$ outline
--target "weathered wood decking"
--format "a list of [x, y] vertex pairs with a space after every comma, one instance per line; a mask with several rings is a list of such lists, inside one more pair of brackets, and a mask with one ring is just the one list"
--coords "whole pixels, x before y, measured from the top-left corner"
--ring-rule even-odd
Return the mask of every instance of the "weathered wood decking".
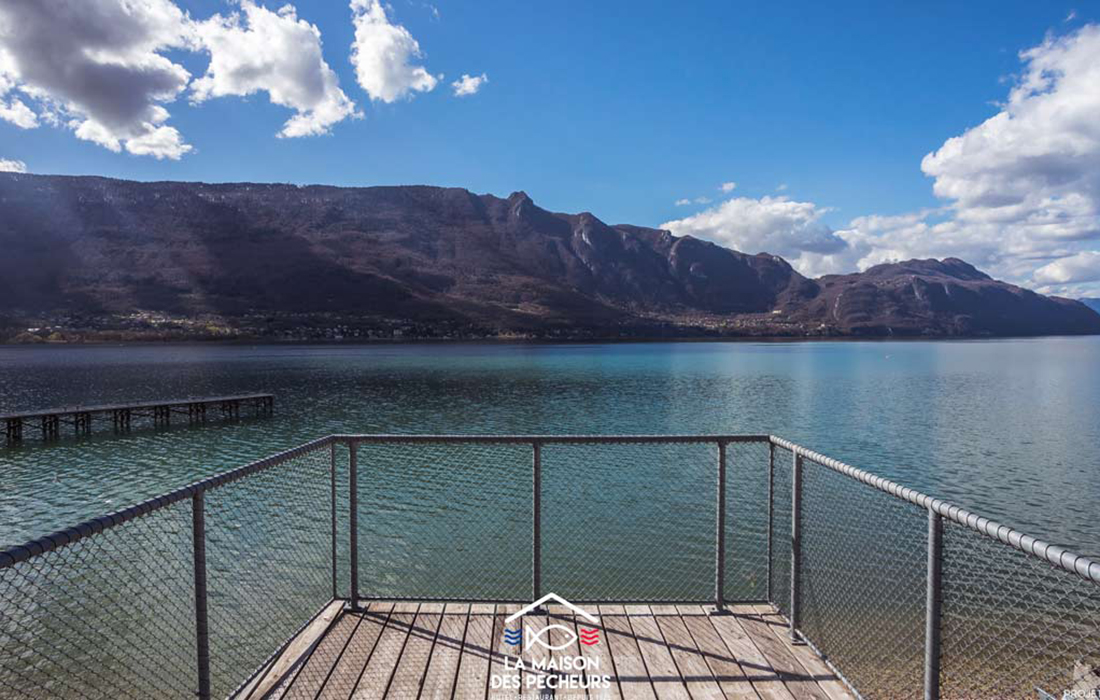
[[266, 414], [273, 410], [274, 398], [273, 394], [247, 394], [241, 395], [190, 398], [138, 403], [54, 408], [31, 412], [0, 415], [0, 422], [5, 426], [5, 444], [10, 447], [20, 444], [27, 433], [37, 427], [43, 442], [61, 438], [61, 424], [72, 425], [74, 435], [87, 435], [92, 432], [94, 417], [109, 418], [115, 433], [129, 431], [134, 417], [150, 418], [154, 427], [170, 425], [173, 414], [186, 415], [189, 423], [206, 422], [208, 412], [224, 419], [239, 419], [242, 405], [251, 405], [257, 412]]
[[[598, 630], [599, 643], [584, 646], [558, 627], [546, 631], [551, 647], [572, 640], [567, 648], [554, 651], [539, 647], [522, 654], [503, 640], [506, 616], [521, 610], [519, 605], [389, 602], [372, 602], [360, 613], [344, 612], [336, 601], [237, 697], [242, 698], [362, 698], [488, 700], [541, 697], [537, 688], [527, 686], [526, 675], [550, 671], [516, 670], [515, 659], [522, 659], [527, 669], [540, 659], [580, 657], [599, 663], [594, 674], [611, 676], [610, 688], [557, 690], [557, 698], [709, 700], [848, 700], [853, 696], [808, 647], [790, 645], [785, 624], [770, 606], [734, 606], [728, 615], [712, 615], [702, 606], [598, 605], [599, 622], [593, 624], [562, 606], [547, 606], [543, 615], [528, 614], [508, 626], [529, 625], [538, 630], [558, 623], [578, 635], [581, 628]], [[519, 677], [519, 691], [491, 688], [490, 677]]]

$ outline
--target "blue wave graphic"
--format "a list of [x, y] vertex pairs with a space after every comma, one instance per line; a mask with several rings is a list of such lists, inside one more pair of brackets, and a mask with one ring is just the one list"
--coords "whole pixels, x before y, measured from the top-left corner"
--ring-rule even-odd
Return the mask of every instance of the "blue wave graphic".
[[512, 630], [506, 629], [504, 631], [504, 640], [506, 644], [513, 646], [517, 646], [521, 644], [522, 638], [521, 629]]

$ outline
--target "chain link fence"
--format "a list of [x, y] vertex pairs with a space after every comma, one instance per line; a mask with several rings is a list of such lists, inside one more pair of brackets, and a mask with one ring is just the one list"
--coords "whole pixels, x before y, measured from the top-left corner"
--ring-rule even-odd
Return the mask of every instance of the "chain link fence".
[[[202, 690], [205, 676], [213, 694], [224, 698], [250, 677], [317, 610], [332, 600], [332, 501], [332, 459], [327, 438], [0, 553], [0, 698], [62, 698], [133, 699], [211, 697]], [[198, 651], [203, 639], [197, 620], [200, 600], [205, 603], [210, 665], [205, 672]], [[200, 558], [205, 572], [204, 587], [197, 582], [196, 569]], [[205, 557], [196, 556], [196, 533], [201, 533]]]
[[191, 500], [182, 500], [106, 531], [0, 569], [0, 698], [126, 698], [183, 697], [194, 693], [196, 679]]
[[918, 508], [873, 489], [849, 477], [808, 460], [803, 463], [801, 570], [802, 583], [800, 632], [829, 654], [830, 660], [864, 696], [903, 700], [922, 697], [926, 592], [925, 581], [927, 515]]
[[695, 601], [713, 598], [715, 581], [715, 501], [717, 490], [717, 445], [694, 442], [653, 444], [602, 442], [561, 444], [549, 443], [542, 445], [542, 589], [578, 601]]
[[1100, 651], [1100, 565], [778, 438], [741, 436], [554, 437], [332, 436], [0, 554], [0, 699], [226, 696], [253, 679], [303, 625], [334, 599], [399, 599], [525, 602], [552, 591], [576, 602], [728, 603], [772, 601], [802, 639], [810, 643], [863, 698], [1091, 698]]
[[532, 453], [530, 445], [488, 442], [372, 442], [368, 438], [357, 441], [359, 591], [365, 598], [512, 601], [528, 601], [532, 585], [531, 534]]
[[1041, 693], [1065, 700], [1094, 700], [1100, 697], [1100, 686], [1086, 680], [1093, 670], [1100, 671], [1100, 586], [1019, 550], [951, 521], [944, 528], [943, 573], [943, 604], [942, 693], [944, 698], [1044, 698]]
[[[864, 699], [947, 698], [962, 700], [1093, 700], [1100, 697], [1100, 564], [783, 440], [774, 437], [772, 590], [773, 602], [806, 642], [827, 660]], [[796, 512], [791, 487], [800, 464], [801, 503]], [[792, 536], [794, 521], [800, 523], [799, 537]], [[792, 597], [792, 582], [799, 582], [799, 591]]]
[[331, 449], [325, 445], [269, 467], [248, 477], [211, 490], [205, 494], [205, 538], [212, 695], [226, 697], [307, 621], [332, 600], [332, 552]]

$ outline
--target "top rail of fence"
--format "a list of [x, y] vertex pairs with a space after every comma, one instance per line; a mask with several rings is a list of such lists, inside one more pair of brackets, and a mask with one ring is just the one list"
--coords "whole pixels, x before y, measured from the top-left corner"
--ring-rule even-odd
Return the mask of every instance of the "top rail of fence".
[[852, 478], [895, 497], [935, 512], [941, 516], [968, 528], [1093, 582], [1100, 583], [1100, 564], [1060, 546], [1051, 544], [945, 501], [935, 498], [811, 450], [779, 437], [771, 436], [771, 442], [815, 463]]
[[332, 440], [343, 443], [366, 444], [425, 444], [438, 443], [461, 444], [675, 444], [697, 443], [710, 444], [722, 443], [769, 442], [771, 438], [767, 435], [705, 435], [695, 434], [673, 435], [434, 435], [374, 434], [341, 434], [330, 436]]

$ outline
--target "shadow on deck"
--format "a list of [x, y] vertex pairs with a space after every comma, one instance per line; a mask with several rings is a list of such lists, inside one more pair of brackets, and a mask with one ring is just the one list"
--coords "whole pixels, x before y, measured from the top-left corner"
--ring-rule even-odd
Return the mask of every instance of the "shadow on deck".
[[[343, 601], [335, 601], [246, 687], [237, 698], [439, 698], [459, 700], [550, 696], [552, 687], [558, 697], [621, 698], [752, 698], [841, 700], [852, 697], [841, 682], [807, 646], [791, 646], [786, 625], [770, 605], [736, 605], [720, 616], [703, 606], [599, 605], [599, 622], [591, 623], [563, 606], [551, 605], [506, 624], [506, 618], [521, 609], [518, 605], [396, 602], [371, 602], [360, 612], [345, 611]], [[503, 630], [528, 627], [553, 650], [539, 644], [512, 646], [505, 641]], [[579, 657], [584, 669], [570, 666]]]

